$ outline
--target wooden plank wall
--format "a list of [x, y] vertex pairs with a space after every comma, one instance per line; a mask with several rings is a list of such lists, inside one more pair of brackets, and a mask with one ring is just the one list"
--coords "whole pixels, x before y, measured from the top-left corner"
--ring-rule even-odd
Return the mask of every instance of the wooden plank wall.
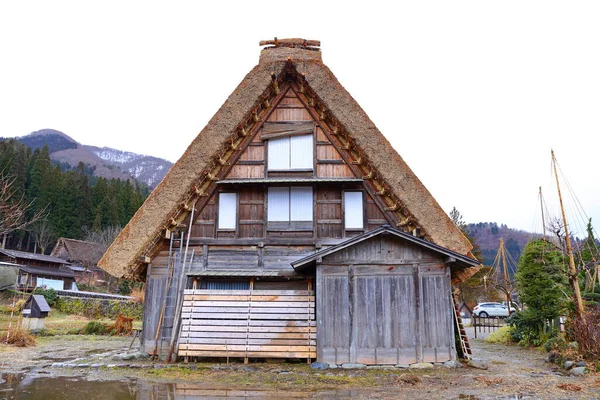
[[151, 353], [155, 346], [155, 339], [162, 308], [165, 301], [165, 310], [162, 324], [160, 329], [159, 336], [158, 351], [164, 353], [168, 348], [172, 333], [172, 330], [175, 320], [176, 299], [178, 290], [179, 277], [181, 274], [182, 263], [179, 262], [179, 254], [175, 251], [172, 259], [173, 267], [173, 278], [171, 281], [171, 286], [167, 289], [168, 275], [167, 259], [164, 260], [164, 265], [151, 265], [148, 277], [147, 276], [144, 310], [144, 316], [142, 332], [143, 344], [144, 350]]
[[213, 357], [277, 358], [316, 358], [315, 292], [306, 290], [238, 290], [223, 291], [205, 290], [185, 290], [183, 307], [181, 316], [182, 324], [178, 348], [178, 356]]
[[380, 235], [324, 257], [317, 269], [316, 285], [317, 293], [318, 360], [330, 363], [358, 362], [368, 364], [409, 364], [417, 362], [442, 362], [454, 358], [453, 310], [450, 300], [450, 271], [439, 256], [393, 236]]

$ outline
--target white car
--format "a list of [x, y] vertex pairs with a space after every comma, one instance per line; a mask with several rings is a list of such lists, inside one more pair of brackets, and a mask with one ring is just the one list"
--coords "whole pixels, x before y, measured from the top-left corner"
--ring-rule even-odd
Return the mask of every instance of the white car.
[[[473, 311], [473, 315], [484, 318], [491, 317], [508, 317], [507, 306], [504, 304], [493, 302], [488, 302], [486, 303], [480, 303], [474, 307]], [[510, 310], [510, 314], [512, 314], [518, 310], [511, 305]]]

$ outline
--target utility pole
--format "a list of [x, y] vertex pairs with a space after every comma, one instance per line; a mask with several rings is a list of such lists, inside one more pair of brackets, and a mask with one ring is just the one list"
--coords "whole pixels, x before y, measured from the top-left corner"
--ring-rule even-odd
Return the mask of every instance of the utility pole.
[[584, 318], [584, 307], [581, 295], [575, 263], [570, 238], [566, 216], [563, 203], [557, 171], [555, 155], [553, 150], [551, 150], [552, 159], [552, 163], [556, 180], [557, 187], [563, 222], [564, 222], [565, 236], [569, 266], [568, 280], [573, 292], [573, 297], [575, 308], [576, 317]]

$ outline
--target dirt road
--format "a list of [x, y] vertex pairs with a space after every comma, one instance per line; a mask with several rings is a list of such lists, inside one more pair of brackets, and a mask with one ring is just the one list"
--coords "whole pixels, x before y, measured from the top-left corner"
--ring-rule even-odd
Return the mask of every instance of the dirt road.
[[[490, 367], [486, 370], [467, 368], [439, 368], [420, 370], [395, 369], [327, 370], [313, 370], [304, 364], [232, 364], [228, 365], [209, 363], [181, 364], [168, 368], [166, 364], [140, 360], [114, 361], [111, 356], [129, 347], [131, 339], [87, 336], [63, 336], [40, 339], [37, 347], [23, 349], [0, 347], [0, 370], [4, 377], [19, 373], [35, 382], [60, 386], [68, 378], [71, 386], [92, 384], [96, 387], [101, 382], [117, 382], [128, 385], [126, 390], [131, 396], [118, 398], [213, 398], [217, 397], [244, 398], [252, 396], [263, 398], [293, 398], [351, 398], [472, 399], [600, 399], [600, 374], [592, 374], [582, 377], [569, 377], [553, 365], [544, 362], [545, 354], [538, 350], [511, 346], [487, 344], [480, 339], [471, 340], [475, 358], [484, 360]], [[106, 390], [117, 389], [118, 385], [105, 384]], [[62, 367], [51, 366], [58, 362]]]

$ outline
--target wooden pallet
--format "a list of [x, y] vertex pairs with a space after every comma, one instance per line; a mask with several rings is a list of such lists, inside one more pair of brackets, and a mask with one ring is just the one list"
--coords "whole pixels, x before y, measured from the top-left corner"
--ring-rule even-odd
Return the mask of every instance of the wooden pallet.
[[306, 290], [185, 290], [182, 311], [180, 317], [182, 321], [178, 349], [178, 356], [209, 357], [278, 358], [304, 358], [308, 360], [316, 358], [315, 292]]

